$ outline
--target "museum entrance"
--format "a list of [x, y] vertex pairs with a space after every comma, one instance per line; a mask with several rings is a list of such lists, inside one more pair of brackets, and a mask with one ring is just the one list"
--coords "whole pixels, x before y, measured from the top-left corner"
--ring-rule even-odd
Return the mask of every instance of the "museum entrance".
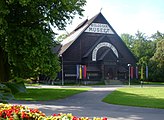
[[104, 64], [103, 67], [104, 65], [103, 69], [104, 79], [107, 80], [114, 80], [118, 78], [117, 75], [117, 65], [115, 64], [109, 65], [111, 64]]

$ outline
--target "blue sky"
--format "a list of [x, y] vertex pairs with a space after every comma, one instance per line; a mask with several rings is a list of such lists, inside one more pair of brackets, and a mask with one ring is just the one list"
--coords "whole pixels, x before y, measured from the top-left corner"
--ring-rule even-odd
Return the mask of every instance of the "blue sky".
[[90, 18], [99, 13], [101, 8], [102, 8], [102, 13], [107, 20], [119, 35], [123, 33], [128, 33], [134, 35], [138, 30], [144, 33], [149, 36], [157, 31], [157, 30], [163, 33], [164, 33], [164, 0], [87, 0], [87, 4], [84, 8], [85, 10], [83, 19], [79, 19], [79, 16], [75, 17], [73, 21], [66, 29], [66, 31], [70, 32], [81, 22], [87, 18]]

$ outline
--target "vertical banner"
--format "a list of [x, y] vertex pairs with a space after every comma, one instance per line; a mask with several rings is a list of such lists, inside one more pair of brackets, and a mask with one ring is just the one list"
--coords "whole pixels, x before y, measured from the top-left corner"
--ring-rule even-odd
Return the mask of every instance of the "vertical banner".
[[86, 79], [86, 65], [84, 65], [83, 68], [83, 78]]
[[76, 76], [78, 80], [79, 78], [79, 65], [76, 65], [76, 71], [77, 75]]
[[82, 71], [82, 80], [84, 77], [84, 65], [81, 65]]
[[143, 80], [143, 66], [141, 66], [141, 80]]
[[131, 74], [130, 72], [131, 78], [132, 80], [133, 78], [133, 74], [134, 70], [133, 72], [133, 66], [130, 67], [131, 71], [130, 69]]
[[138, 67], [136, 65], [136, 79], [138, 79]]
[[148, 66], [146, 66], [146, 79], [148, 79]]
[[82, 79], [82, 65], [80, 65], [79, 72], [79, 79]]
[[87, 71], [86, 65], [76, 65], [76, 75], [77, 79], [86, 79], [87, 74], [86, 70]]

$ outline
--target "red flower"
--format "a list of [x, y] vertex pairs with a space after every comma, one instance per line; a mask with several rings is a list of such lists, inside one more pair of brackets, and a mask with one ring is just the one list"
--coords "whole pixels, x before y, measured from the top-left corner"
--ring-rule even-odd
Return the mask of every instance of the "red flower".
[[107, 120], [106, 116], [105, 118], [104, 116], [103, 120]]
[[10, 120], [15, 120], [12, 118], [12, 117], [8, 119]]
[[72, 120], [77, 120], [79, 119], [75, 116], [73, 116]]
[[21, 118], [25, 119], [23, 118], [29, 118], [29, 116], [24, 112], [22, 112], [21, 117]]

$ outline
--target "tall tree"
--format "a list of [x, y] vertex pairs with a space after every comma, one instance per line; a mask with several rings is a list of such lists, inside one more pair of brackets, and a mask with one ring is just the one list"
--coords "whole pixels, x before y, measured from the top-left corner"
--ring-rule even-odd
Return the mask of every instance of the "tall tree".
[[126, 33], [122, 34], [121, 33], [121, 37], [124, 42], [130, 50], [132, 50], [134, 43], [134, 36]]
[[[127, 34], [123, 35], [122, 39], [123, 39], [129, 48], [136, 57], [138, 61], [137, 63], [139, 66], [143, 66], [144, 64], [144, 66], [148, 65], [149, 67], [149, 73], [152, 74], [153, 70], [150, 68], [154, 68], [151, 66], [154, 65], [150, 60], [151, 57], [152, 59], [152, 55], [153, 56], [156, 49], [156, 42], [152, 41], [152, 38], [147, 37], [145, 34], [139, 31], [136, 31], [138, 32], [134, 35], [136, 36], [134, 36]], [[129, 37], [130, 36], [132, 37]]]
[[130, 49], [137, 59], [139, 64], [145, 63], [144, 64], [148, 62], [148, 61], [153, 55], [155, 51], [155, 46], [154, 42], [149, 39], [145, 34], [139, 31], [136, 31], [138, 32], [134, 35], [136, 36], [133, 36], [129, 34], [122, 34], [121, 37], [129, 49]]
[[156, 81], [157, 80], [163, 81], [164, 76], [163, 72], [164, 74], [164, 39], [161, 39], [161, 40], [157, 42], [157, 45], [156, 50], [153, 57], [151, 59], [152, 63], [154, 63], [152, 66], [156, 69], [152, 69], [154, 70], [153, 77], [155, 76], [156, 77]]
[[163, 39], [164, 39], [164, 33], [162, 33], [158, 31], [156, 33], [151, 36], [152, 40], [159, 41]]
[[51, 25], [59, 29], [64, 29], [68, 23], [70, 23], [76, 14], [82, 16], [83, 8], [82, 8], [85, 4], [87, 0], [1, 0], [0, 3], [0, 55], [4, 58], [0, 60], [0, 81], [7, 81], [10, 72], [10, 77], [20, 77], [24, 78], [35, 77], [39, 74], [44, 74], [54, 78], [56, 74], [60, 69], [57, 55], [54, 55], [51, 50], [56, 44], [54, 41], [54, 34], [50, 26]]

